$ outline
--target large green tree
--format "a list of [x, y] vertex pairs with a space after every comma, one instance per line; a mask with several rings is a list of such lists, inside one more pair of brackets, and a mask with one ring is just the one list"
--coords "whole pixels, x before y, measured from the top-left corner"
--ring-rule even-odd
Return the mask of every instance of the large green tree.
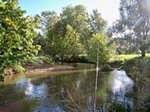
[[[100, 12], [99, 14], [98, 10], [93, 10], [93, 11], [89, 18], [90, 22], [90, 26], [92, 34], [91, 38], [88, 41], [87, 53], [89, 61], [90, 61], [94, 62], [99, 61], [100, 64], [102, 64], [109, 60], [110, 56], [110, 51], [113, 49], [109, 46], [108, 45], [108, 38], [105, 31], [106, 30], [107, 22], [102, 18]], [[99, 56], [99, 57], [97, 61], [97, 56]]]
[[[41, 20], [41, 25], [43, 30], [42, 31], [43, 37], [41, 38], [45, 38], [44, 44], [41, 44], [43, 49], [45, 49], [44, 52], [48, 54], [54, 59], [58, 59], [62, 61], [67, 60], [72, 61], [78, 57], [81, 56], [87, 57], [85, 58], [90, 59], [92, 58], [90, 54], [90, 52], [98, 51], [95, 49], [89, 49], [89, 46], [94, 45], [96, 41], [92, 41], [93, 35], [99, 35], [103, 35], [103, 36], [105, 40], [107, 40], [106, 36], [104, 36], [106, 25], [106, 21], [102, 18], [100, 13], [96, 10], [95, 9], [91, 15], [89, 15], [86, 9], [83, 5], [78, 5], [74, 6], [70, 5], [65, 7], [64, 7], [59, 16], [55, 11], [49, 12], [42, 12], [40, 16]], [[107, 44], [103, 44], [99, 44], [102, 49], [108, 48], [107, 47]], [[104, 59], [107, 54], [106, 52], [105, 56], [103, 51], [102, 50], [104, 58], [100, 59]], [[92, 60], [93, 62], [95, 57], [94, 56]], [[104, 47], [100, 45], [106, 45], [105, 47]], [[44, 46], [48, 46], [46, 48], [46, 50]], [[97, 42], [101, 43], [101, 41]]]
[[89, 16], [87, 11], [85, 7], [86, 6], [80, 5], [73, 6], [69, 5], [69, 6], [64, 7], [61, 16], [62, 14], [63, 21], [64, 19], [64, 24], [68, 24], [71, 25], [74, 30], [78, 33], [80, 40], [81, 43], [83, 44], [87, 44], [87, 40], [91, 35], [90, 36], [91, 30], [91, 28], [89, 22]]
[[[78, 5], [74, 7], [69, 5], [69, 6], [63, 8], [63, 10], [61, 14], [59, 15], [53, 11], [54, 12], [43, 12], [41, 15], [41, 19], [43, 19], [45, 24], [45, 28], [44, 35], [47, 39], [47, 45], [49, 49], [47, 49], [46, 53], [50, 54], [54, 59], [67, 60], [75, 57], [79, 55], [79, 54], [83, 54], [85, 52], [84, 48], [84, 44], [86, 43], [88, 37], [87, 37], [89, 32], [88, 25], [88, 16], [85, 7], [81, 5]], [[44, 16], [45, 15], [47, 16]]]
[[29, 61], [31, 57], [35, 56], [40, 48], [41, 47], [37, 45], [33, 45], [33, 38], [36, 37], [37, 33], [36, 28], [38, 27], [37, 22], [38, 24], [38, 20], [34, 18], [27, 16], [23, 15], [25, 14], [25, 11], [21, 10], [21, 9], [18, 5], [18, 1], [16, 0], [5, 0], [0, 2], [0, 44], [0, 78], [2, 81], [4, 74], [4, 70], [8, 68], [23, 64], [25, 62]]
[[48, 40], [47, 38], [49, 48], [49, 52], [52, 57], [61, 61], [62, 63], [65, 59], [66, 60], [74, 56], [75, 55], [77, 55], [81, 53], [82, 52], [81, 48], [82, 50], [82, 45], [80, 44], [78, 36], [74, 30], [69, 24], [67, 26], [63, 26], [59, 24], [63, 24], [61, 21], [57, 23], [53, 30], [52, 30], [48, 32], [52, 35], [48, 35]]
[[149, 37], [150, 25], [150, 12], [149, 8], [147, 4], [149, 4], [148, 1], [149, 0], [121, 0], [120, 3], [120, 10], [119, 8], [120, 14], [120, 18], [116, 23], [113, 28], [113, 30], [117, 35], [117, 36], [125, 39], [126, 40], [125, 44], [129, 44], [127, 45], [131, 47], [124, 47], [135, 51], [137, 47], [141, 52], [141, 56], [144, 57], [149, 44], [149, 42], [147, 41]]
[[54, 36], [53, 35], [58, 33], [55, 32], [59, 30], [57, 29], [55, 29], [56, 23], [60, 20], [60, 16], [54, 11], [44, 11], [40, 14], [38, 14], [34, 17], [37, 18], [39, 18], [40, 22], [39, 25], [40, 23], [39, 27], [40, 25], [40, 32], [34, 40], [35, 43], [41, 45], [41, 50], [40, 54], [42, 55], [47, 54], [52, 56], [52, 58], [55, 51], [54, 48], [52, 49], [51, 50], [49, 40], [48, 36], [49, 37], [48, 35]]

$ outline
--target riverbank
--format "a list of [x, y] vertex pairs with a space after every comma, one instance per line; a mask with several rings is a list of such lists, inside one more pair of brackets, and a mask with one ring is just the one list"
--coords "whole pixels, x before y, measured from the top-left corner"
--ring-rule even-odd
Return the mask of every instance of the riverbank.
[[41, 64], [35, 65], [32, 64], [24, 66], [25, 70], [26, 69], [24, 73], [25, 75], [34, 74], [40, 74], [48, 72], [60, 71], [65, 70], [70, 70], [74, 69], [74, 67], [70, 65], [60, 65], [46, 64]]

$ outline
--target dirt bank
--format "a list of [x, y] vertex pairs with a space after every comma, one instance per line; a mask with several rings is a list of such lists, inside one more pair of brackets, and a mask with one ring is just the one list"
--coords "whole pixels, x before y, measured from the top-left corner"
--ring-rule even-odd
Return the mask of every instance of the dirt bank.
[[46, 64], [43, 64], [39, 65], [27, 65], [25, 66], [26, 72], [25, 70], [25, 75], [32, 74], [39, 74], [49, 72], [59, 71], [66, 70], [72, 70], [74, 67], [70, 65], [56, 65]]

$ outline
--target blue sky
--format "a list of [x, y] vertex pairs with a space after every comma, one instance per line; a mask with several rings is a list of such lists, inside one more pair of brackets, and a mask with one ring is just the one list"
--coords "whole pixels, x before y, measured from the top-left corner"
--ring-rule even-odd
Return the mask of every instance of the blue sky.
[[55, 12], [59, 13], [63, 10], [61, 9], [66, 6], [71, 4], [72, 5], [76, 5], [80, 4], [84, 5], [87, 9], [89, 13], [94, 9], [98, 9], [98, 10], [101, 14], [104, 19], [105, 19], [110, 23], [114, 22], [118, 17], [119, 19], [119, 10], [118, 12], [119, 4], [119, 0], [19, 0], [19, 4], [21, 7], [23, 9], [27, 11], [27, 14], [32, 15], [38, 14], [42, 12], [43, 11], [57, 11]]
[[19, 0], [20, 5], [23, 9], [27, 10], [28, 14], [32, 14], [41, 13], [39, 12], [47, 10], [51, 11], [55, 10], [57, 12], [61, 12], [62, 8], [62, 7], [66, 6], [70, 4], [77, 5], [77, 4], [81, 4], [84, 3], [80, 1], [82, 0]]

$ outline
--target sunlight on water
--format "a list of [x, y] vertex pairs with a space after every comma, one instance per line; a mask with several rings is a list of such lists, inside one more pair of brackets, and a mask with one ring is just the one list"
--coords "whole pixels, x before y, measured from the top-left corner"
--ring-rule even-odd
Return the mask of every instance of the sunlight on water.
[[[63, 72], [63, 74], [59, 75], [54, 75], [50, 74], [49, 76], [43, 77], [39, 77], [37, 74], [37, 77], [23, 77], [16, 81], [15, 82], [11, 89], [11, 94], [14, 90], [16, 96], [21, 96], [24, 98], [21, 98], [23, 101], [28, 100], [31, 102], [30, 104], [26, 103], [23, 104], [28, 108], [28, 111], [32, 109], [36, 112], [64, 112], [69, 110], [72, 105], [73, 110], [74, 109], [91, 110], [91, 104], [93, 108], [93, 96], [94, 90], [95, 76], [95, 72], [92, 67], [88, 66], [86, 69], [86, 67], [82, 70], [77, 70], [78, 72], [71, 71], [67, 72]], [[133, 107], [133, 102], [134, 100], [132, 96], [134, 83], [127, 75], [125, 71], [121, 70], [115, 70], [111, 72], [104, 74], [99, 74], [98, 80], [97, 97], [97, 106], [100, 106], [102, 102], [100, 101], [107, 101], [107, 98], [111, 100], [108, 101], [112, 101], [116, 100], [120, 102], [123, 102], [125, 105], [128, 104]], [[7, 95], [8, 97], [10, 92], [8, 86], [5, 93], [1, 95], [6, 97], [6, 98], [1, 98], [1, 101], [7, 100], [7, 99]], [[37, 104], [33, 103], [34, 107], [33, 108], [31, 104], [34, 100]], [[78, 109], [76, 106], [78, 103]], [[57, 73], [55, 74], [61, 74], [59, 73], [55, 72]], [[21, 93], [18, 92], [20, 91]], [[12, 98], [14, 97], [13, 95]]]
[[124, 102], [128, 103], [127, 102], [131, 105], [133, 105], [131, 100], [125, 96], [125, 94], [130, 92], [134, 90], [133, 89], [134, 84], [133, 80], [128, 77], [125, 71], [117, 70], [115, 70], [111, 72], [112, 78], [112, 86], [113, 100], [116, 100], [120, 102]]
[[121, 71], [115, 70], [111, 72], [113, 78], [113, 82], [114, 81], [112, 86], [112, 90], [114, 94], [125, 94], [125, 92], [127, 92], [131, 91], [133, 86], [134, 86], [134, 84], [133, 80], [132, 80], [126, 75], [125, 71]]
[[44, 83], [39, 84], [41, 85], [36, 86], [31, 83], [30, 79], [28, 79], [27, 82], [25, 93], [27, 95], [32, 97], [37, 98], [43, 99], [47, 97], [47, 90], [48, 88], [46, 84]]
[[31, 79], [24, 78], [16, 82], [16, 86], [22, 88], [24, 88], [24, 92], [26, 96], [28, 96], [30, 98], [36, 99], [40, 101], [40, 105], [35, 107], [34, 111], [37, 112], [52, 112], [50, 111], [59, 112], [64, 112], [60, 106], [59, 107], [59, 103], [55, 105], [51, 103], [51, 102], [48, 95], [48, 89], [50, 89], [45, 83], [41, 83], [37, 85], [33, 84]]

